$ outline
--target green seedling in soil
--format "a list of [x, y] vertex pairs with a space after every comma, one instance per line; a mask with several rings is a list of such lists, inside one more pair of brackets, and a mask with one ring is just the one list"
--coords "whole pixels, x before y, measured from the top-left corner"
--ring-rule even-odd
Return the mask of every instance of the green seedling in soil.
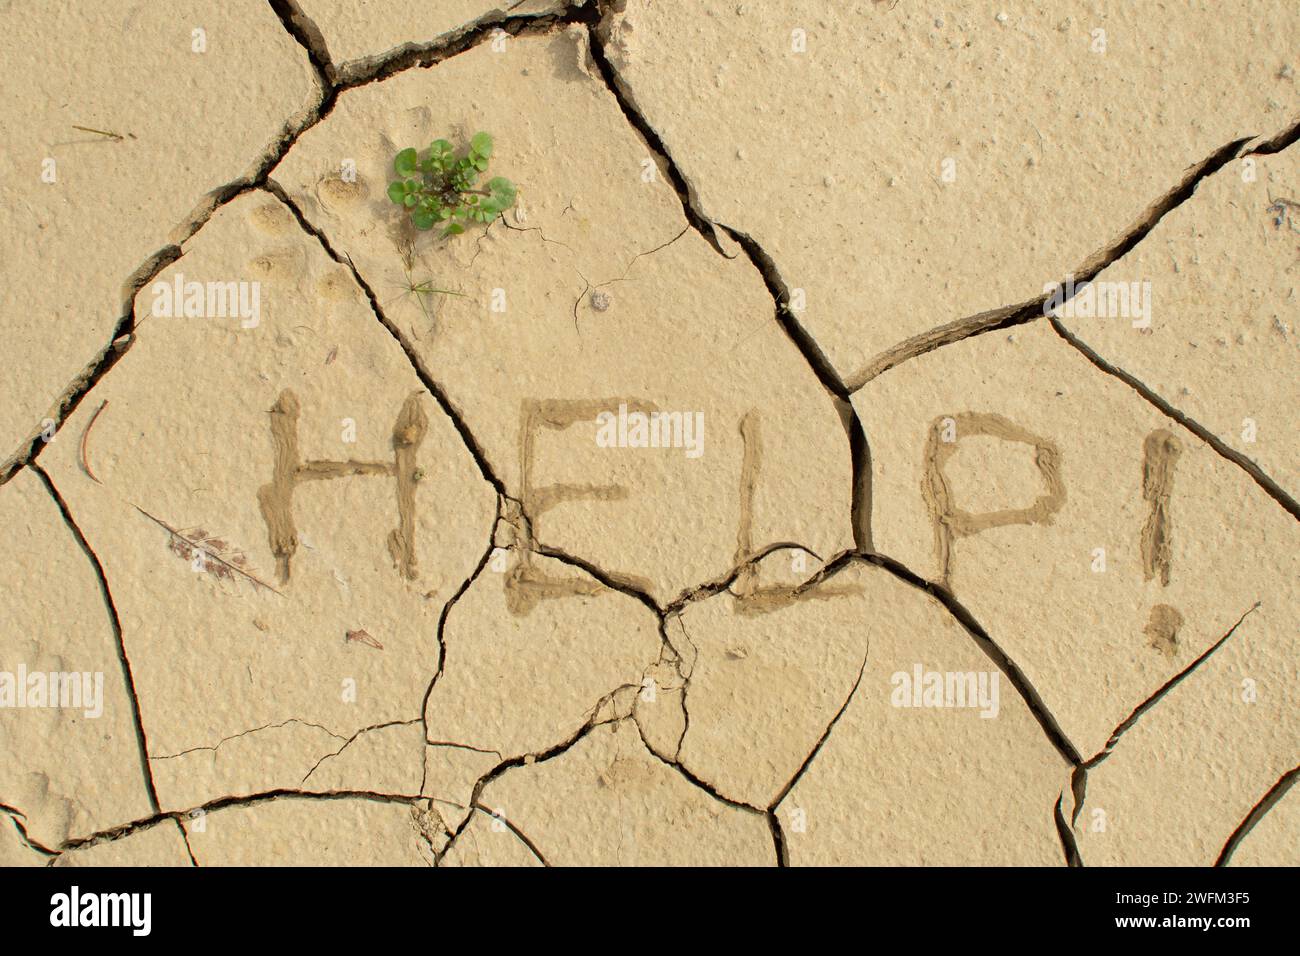
[[451, 143], [444, 139], [435, 140], [422, 158], [414, 148], [403, 149], [395, 156], [394, 167], [399, 179], [389, 184], [388, 193], [390, 200], [406, 209], [414, 226], [421, 231], [428, 231], [443, 222], [442, 237], [464, 233], [466, 224], [475, 222], [488, 223], [515, 203], [516, 187], [508, 178], [496, 177], [488, 180], [486, 189], [476, 187], [479, 174], [486, 172], [493, 148], [492, 136], [480, 131], [472, 137], [468, 151], [463, 155], [457, 156]]
[[432, 278], [418, 283], [413, 281], [409, 268], [406, 271], [406, 282], [398, 286], [402, 291], [402, 296], [413, 295], [426, 320], [432, 322], [433, 317], [430, 307], [433, 295], [447, 295], [461, 297], [468, 297], [466, 294], [435, 287]]

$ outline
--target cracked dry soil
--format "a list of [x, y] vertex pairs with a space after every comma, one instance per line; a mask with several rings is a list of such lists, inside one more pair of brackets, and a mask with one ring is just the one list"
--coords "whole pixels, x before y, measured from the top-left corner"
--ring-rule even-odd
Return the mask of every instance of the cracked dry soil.
[[[1005, 13], [964, 2], [939, 15], [910, 3], [456, 0], [409, 18], [391, 1], [112, 2], [0, 10], [5, 68], [21, 92], [2, 103], [6, 361], [1, 406], [0, 863], [7, 865], [1232, 865], [1300, 863], [1300, 613], [1297, 609], [1300, 106], [1293, 67], [1300, 8], [1283, 0], [1238, 10], [1045, 0]], [[497, 141], [491, 168], [520, 186], [517, 205], [486, 226], [446, 241], [408, 228], [384, 195], [397, 148], [483, 129]], [[53, 43], [78, 71], [40, 69]]]

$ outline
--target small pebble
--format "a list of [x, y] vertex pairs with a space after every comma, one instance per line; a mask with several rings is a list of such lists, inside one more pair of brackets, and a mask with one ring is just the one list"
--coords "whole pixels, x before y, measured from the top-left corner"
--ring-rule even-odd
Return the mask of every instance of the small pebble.
[[603, 312], [607, 310], [611, 303], [611, 297], [606, 293], [600, 290], [592, 292], [590, 299], [591, 307], [598, 312]]

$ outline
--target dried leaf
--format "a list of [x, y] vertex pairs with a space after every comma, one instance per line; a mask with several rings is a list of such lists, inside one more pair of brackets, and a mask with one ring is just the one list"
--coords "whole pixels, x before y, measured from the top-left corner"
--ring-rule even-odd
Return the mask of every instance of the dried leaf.
[[345, 641], [360, 643], [373, 648], [383, 650], [383, 645], [363, 629], [347, 630], [345, 637]]
[[208, 532], [200, 527], [185, 531], [177, 529], [135, 505], [140, 513], [169, 533], [168, 549], [186, 561], [192, 561], [197, 554], [202, 554], [202, 569], [220, 581], [231, 580], [237, 574], [258, 587], [280, 594], [278, 590], [262, 580], [248, 567], [244, 553], [238, 549], [230, 550], [227, 542], [216, 536], [209, 537]]

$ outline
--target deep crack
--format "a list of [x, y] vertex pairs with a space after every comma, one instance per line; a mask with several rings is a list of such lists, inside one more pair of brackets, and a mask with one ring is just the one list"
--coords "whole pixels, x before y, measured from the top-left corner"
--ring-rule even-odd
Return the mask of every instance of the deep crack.
[[150, 807], [156, 813], [159, 808], [159, 800], [150, 764], [147, 739], [131, 665], [126, 651], [120, 619], [102, 564], [72, 516], [67, 504], [50, 477], [43, 468], [33, 462], [30, 467], [40, 479], [61, 513], [64, 521], [94, 570], [115, 641], [115, 648], [131, 709], [141, 773]]

